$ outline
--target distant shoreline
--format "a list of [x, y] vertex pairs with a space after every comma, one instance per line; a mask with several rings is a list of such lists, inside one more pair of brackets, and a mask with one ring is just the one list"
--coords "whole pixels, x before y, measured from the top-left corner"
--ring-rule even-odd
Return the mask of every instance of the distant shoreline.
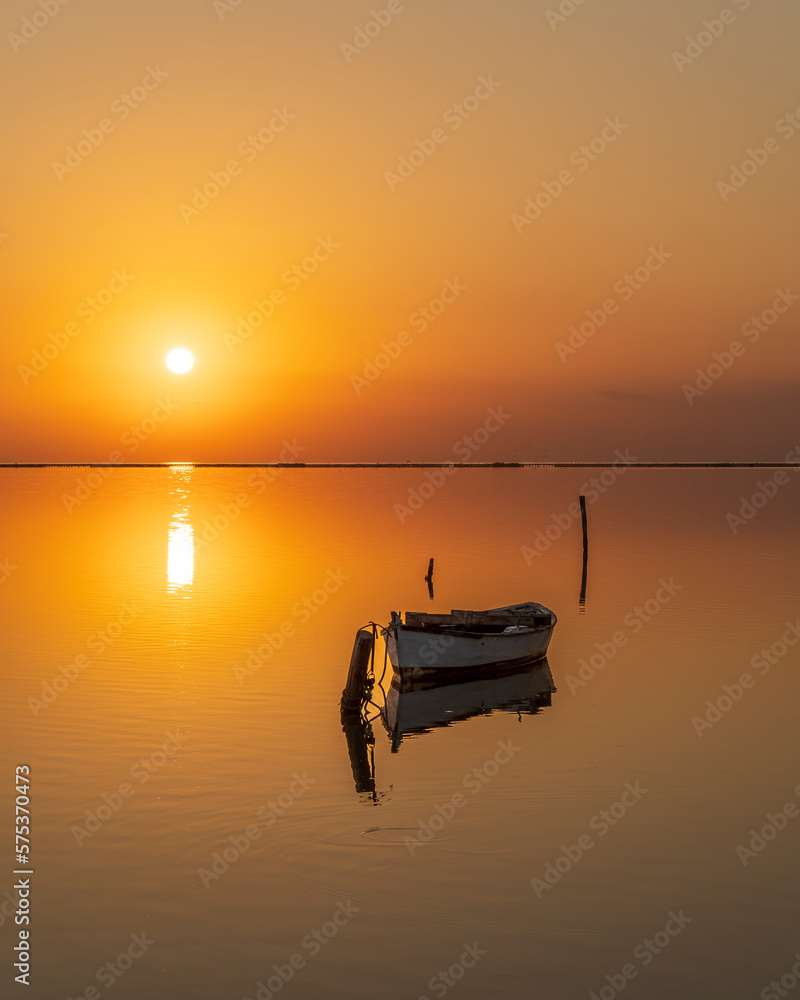
[[[168, 469], [178, 467], [215, 468], [344, 469], [371, 469], [462, 468], [542, 468], [584, 469], [617, 467], [619, 460], [603, 462], [358, 462], [254, 463], [165, 462], [155, 463], [62, 462], [42, 463], [0, 463], [0, 469], [69, 468], [161, 468]], [[627, 465], [625, 469], [747, 469], [800, 468], [797, 463], [777, 462], [637, 462]]]

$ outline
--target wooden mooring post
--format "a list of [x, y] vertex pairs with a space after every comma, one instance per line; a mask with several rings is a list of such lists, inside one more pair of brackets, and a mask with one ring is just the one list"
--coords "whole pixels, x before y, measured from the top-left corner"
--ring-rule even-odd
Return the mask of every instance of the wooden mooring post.
[[350, 663], [346, 685], [343, 692], [341, 706], [343, 714], [358, 713], [361, 709], [369, 666], [374, 644], [374, 636], [372, 630], [362, 629], [357, 632]]

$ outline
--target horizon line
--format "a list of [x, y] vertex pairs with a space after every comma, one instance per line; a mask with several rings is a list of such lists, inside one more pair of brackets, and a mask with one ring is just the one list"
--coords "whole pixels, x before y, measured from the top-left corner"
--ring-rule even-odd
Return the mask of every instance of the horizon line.
[[123, 463], [95, 462], [32, 462], [0, 463], [0, 469], [65, 468], [170, 468], [180, 467], [203, 468], [278, 468], [282, 469], [385, 468], [610, 468], [622, 465], [626, 468], [664, 469], [669, 468], [693, 469], [758, 468], [787, 468], [800, 469], [800, 464], [784, 462], [645, 462], [622, 463], [618, 460], [599, 462], [538, 462], [534, 461], [512, 462], [343, 462], [315, 462], [293, 463], [271, 462], [196, 462], [188, 461]]

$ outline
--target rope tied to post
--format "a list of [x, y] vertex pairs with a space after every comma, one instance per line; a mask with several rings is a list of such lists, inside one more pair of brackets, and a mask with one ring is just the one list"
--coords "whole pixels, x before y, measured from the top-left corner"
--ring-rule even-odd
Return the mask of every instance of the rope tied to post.
[[381, 708], [372, 700], [372, 693], [376, 684], [383, 690], [382, 683], [387, 670], [388, 646], [385, 650], [383, 669], [380, 679], [376, 681], [375, 666], [375, 646], [380, 632], [384, 637], [387, 629], [371, 620], [357, 631], [345, 688], [343, 692], [341, 705], [343, 713], [359, 713], [370, 703], [376, 708]]

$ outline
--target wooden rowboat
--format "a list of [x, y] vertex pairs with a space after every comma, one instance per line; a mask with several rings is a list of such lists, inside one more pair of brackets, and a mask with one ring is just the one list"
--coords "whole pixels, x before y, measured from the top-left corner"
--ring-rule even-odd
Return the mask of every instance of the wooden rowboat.
[[431, 671], [512, 666], [535, 662], [545, 656], [557, 619], [554, 612], [537, 603], [529, 602], [485, 611], [452, 610], [449, 614], [431, 614], [407, 611], [404, 617], [394, 611], [386, 633], [388, 654], [393, 667], [400, 670]]

